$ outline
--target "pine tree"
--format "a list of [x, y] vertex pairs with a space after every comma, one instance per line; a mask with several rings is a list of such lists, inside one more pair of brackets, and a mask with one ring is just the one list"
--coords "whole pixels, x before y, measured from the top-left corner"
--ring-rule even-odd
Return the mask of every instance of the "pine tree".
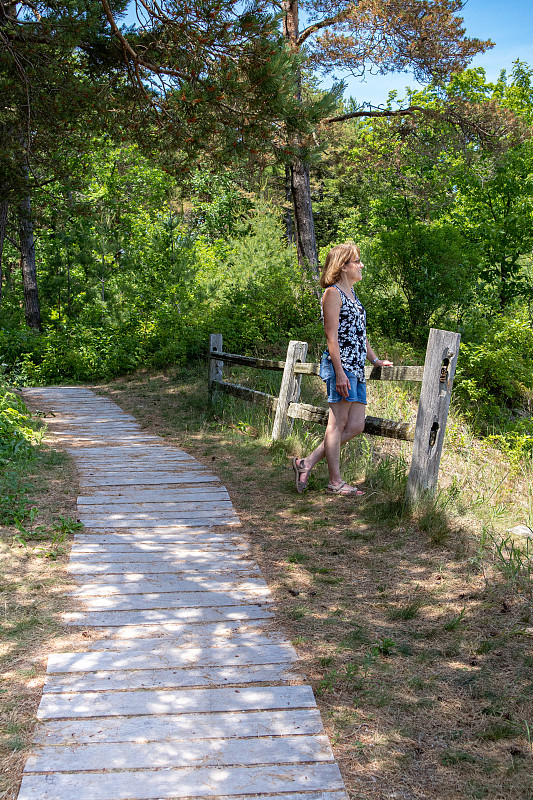
[[[318, 0], [282, 0], [284, 37], [292, 54], [304, 54], [307, 67], [324, 75], [331, 74], [338, 70], [361, 76], [371, 69], [381, 72], [412, 70], [415, 78], [422, 81], [443, 80], [452, 73], [463, 69], [473, 56], [489, 47], [492, 43], [466, 37], [462, 19], [457, 15], [463, 4], [461, 0]], [[299, 260], [318, 276], [318, 263], [312, 211], [309, 166], [303, 153], [291, 163], [291, 185]], [[358, 116], [369, 116], [382, 114], [369, 106], [359, 112]], [[300, 31], [300, 17], [303, 13], [309, 23]], [[329, 121], [341, 121], [342, 116]]]
[[0, 2], [0, 95], [5, 98], [0, 109], [0, 170], [2, 177], [0, 204], [0, 244], [6, 237], [8, 218], [3, 209], [8, 202], [18, 232], [26, 296], [26, 318], [28, 326], [39, 329], [40, 323], [31, 211], [31, 190], [37, 185], [52, 183], [67, 172], [72, 152], [83, 152], [95, 131], [107, 130], [119, 138], [134, 137], [148, 150], [163, 152], [169, 171], [189, 169], [200, 151], [227, 163], [249, 148], [271, 142], [274, 152], [280, 145], [280, 130], [286, 126], [304, 131], [307, 122], [296, 106], [294, 86], [294, 60], [280, 41], [276, 18], [259, 2], [244, 7], [234, 0], [188, 0], [177, 2], [136, 2], [137, 24], [126, 29], [120, 22], [128, 5], [125, 0], [61, 0], [28, 2]]

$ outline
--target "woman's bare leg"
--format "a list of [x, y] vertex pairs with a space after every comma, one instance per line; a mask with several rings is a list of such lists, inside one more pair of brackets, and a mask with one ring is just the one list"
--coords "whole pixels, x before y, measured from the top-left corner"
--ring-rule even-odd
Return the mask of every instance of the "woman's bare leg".
[[365, 405], [357, 402], [349, 402], [344, 400], [337, 403], [331, 403], [328, 422], [324, 439], [315, 450], [300, 461], [300, 467], [304, 465], [307, 469], [301, 473], [303, 479], [312, 470], [316, 463], [325, 457], [327, 458], [330, 483], [337, 485], [341, 482], [340, 469], [340, 447], [363, 431], [365, 416]]

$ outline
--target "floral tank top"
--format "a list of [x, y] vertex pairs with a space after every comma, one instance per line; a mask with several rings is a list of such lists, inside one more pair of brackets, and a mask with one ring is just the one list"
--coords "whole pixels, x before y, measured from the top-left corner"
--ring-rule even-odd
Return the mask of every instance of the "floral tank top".
[[[366, 358], [367, 341], [366, 336], [366, 312], [363, 306], [353, 291], [351, 297], [345, 294], [338, 286], [334, 285], [341, 297], [341, 307], [339, 316], [338, 339], [342, 368], [352, 373], [361, 381], [365, 381], [364, 369]], [[325, 353], [329, 356], [327, 349]]]

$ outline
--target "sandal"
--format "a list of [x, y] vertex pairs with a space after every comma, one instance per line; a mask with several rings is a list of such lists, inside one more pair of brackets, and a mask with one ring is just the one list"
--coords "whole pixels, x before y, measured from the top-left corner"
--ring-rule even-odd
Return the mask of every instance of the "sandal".
[[343, 496], [362, 496], [366, 493], [357, 487], [349, 486], [346, 481], [342, 481], [341, 483], [337, 485], [329, 484], [326, 490], [326, 494], [338, 495]]
[[296, 489], [299, 494], [301, 494], [309, 487], [307, 486], [308, 480], [304, 481], [300, 480], [300, 476], [305, 473], [310, 473], [311, 470], [302, 468], [301, 464], [304, 462], [304, 459], [294, 457], [292, 460], [292, 467], [294, 471], [295, 475], [295, 483]]

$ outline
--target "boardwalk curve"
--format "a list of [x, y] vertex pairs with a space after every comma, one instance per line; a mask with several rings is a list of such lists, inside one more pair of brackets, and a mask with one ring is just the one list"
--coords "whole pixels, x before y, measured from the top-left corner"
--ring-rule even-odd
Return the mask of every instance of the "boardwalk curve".
[[272, 626], [272, 596], [238, 529], [238, 520], [227, 492], [215, 475], [186, 453], [141, 430], [135, 419], [110, 401], [82, 387], [26, 388], [24, 396], [55, 416], [46, 417], [53, 434], [76, 459], [82, 489], [77, 511], [85, 527], [74, 538], [69, 567], [79, 586], [73, 593], [76, 609], [65, 615], [67, 624], [95, 628], [98, 632], [86, 651], [50, 655], [33, 750], [26, 763], [18, 800], [153, 800], [195, 798], [245, 800], [251, 796], [281, 800], [347, 800], [344, 785], [323, 728], [311, 688], [301, 683], [292, 646]]

